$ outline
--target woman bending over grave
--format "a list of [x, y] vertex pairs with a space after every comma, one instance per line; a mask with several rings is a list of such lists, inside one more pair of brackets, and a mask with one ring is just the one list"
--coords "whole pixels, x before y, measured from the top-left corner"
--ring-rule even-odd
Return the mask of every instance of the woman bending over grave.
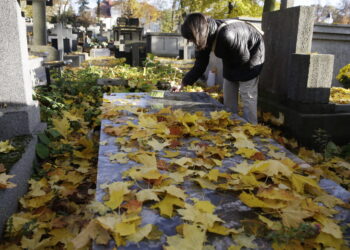
[[181, 27], [181, 32], [182, 36], [195, 44], [196, 48], [196, 60], [194, 66], [185, 76], [182, 81], [182, 86], [191, 85], [199, 79], [204, 73], [209, 62], [210, 53], [214, 52], [217, 57], [222, 59], [224, 81], [223, 86], [224, 100], [224, 104], [231, 109], [233, 113], [238, 113], [238, 90], [243, 103], [243, 116], [249, 123], [257, 124], [257, 94], [259, 75], [263, 67], [265, 50], [262, 32], [252, 24], [237, 20], [218, 20], [207, 17], [200, 13], [192, 13], [187, 16]]

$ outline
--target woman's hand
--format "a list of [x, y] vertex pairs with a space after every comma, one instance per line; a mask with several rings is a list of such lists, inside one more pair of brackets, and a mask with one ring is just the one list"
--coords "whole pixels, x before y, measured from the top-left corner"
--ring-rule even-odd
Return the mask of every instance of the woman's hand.
[[184, 85], [182, 83], [181, 85], [177, 85], [172, 87], [171, 90], [171, 92], [179, 92], [183, 89]]

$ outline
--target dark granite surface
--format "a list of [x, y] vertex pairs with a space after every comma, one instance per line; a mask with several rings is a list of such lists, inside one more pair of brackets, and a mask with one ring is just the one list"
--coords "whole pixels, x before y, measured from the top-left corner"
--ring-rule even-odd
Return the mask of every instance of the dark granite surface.
[[[129, 93], [121, 93], [103, 96], [115, 105], [125, 105], [129, 103], [141, 107], [149, 108], [151, 112], [156, 111], [164, 107], [169, 106], [175, 109], [180, 108], [184, 110], [192, 112], [201, 111], [208, 113], [212, 111], [224, 109], [223, 105], [214, 100], [204, 93], [167, 93], [166, 91], [164, 98], [153, 98], [144, 93], [132, 93], [132, 95], [136, 95], [142, 98], [128, 99]], [[217, 206], [215, 213], [226, 222], [224, 225], [230, 228], [239, 228], [240, 225], [239, 220], [245, 218], [253, 219], [258, 216], [250, 208], [246, 206], [231, 192], [222, 192], [200, 188], [199, 186], [190, 181], [185, 181], [183, 187], [189, 198], [199, 198], [202, 200], [210, 200], [213, 204]], [[122, 173], [135, 165], [135, 162], [130, 162], [125, 164], [111, 163], [108, 155], [119, 152], [118, 146], [114, 143], [116, 137], [110, 136], [103, 132], [103, 128], [109, 125], [113, 125], [111, 120], [102, 120], [100, 142], [108, 142], [100, 147], [99, 153], [96, 198], [97, 201], [103, 202], [104, 190], [100, 188], [100, 184], [111, 183], [117, 181], [122, 181]], [[143, 208], [142, 214], [142, 225], [151, 224], [156, 225], [164, 233], [160, 241], [155, 241], [144, 240], [137, 244], [128, 244], [117, 249], [131, 249], [161, 249], [166, 241], [166, 236], [176, 235], [175, 227], [183, 222], [178, 215], [168, 219], [163, 217], [158, 214], [158, 210]], [[295, 162], [307, 167], [308, 165], [280, 145], [272, 139], [262, 139], [258, 137], [253, 138], [256, 148], [264, 152], [268, 151], [267, 145], [273, 145], [277, 147]], [[218, 236], [211, 233], [208, 237], [209, 242], [217, 249], [226, 249], [233, 243], [230, 236]], [[234, 157], [223, 160], [223, 166], [219, 168], [221, 172], [227, 172], [228, 168], [242, 162], [243, 158], [236, 154]], [[260, 249], [270, 249], [269, 243], [257, 238], [256, 242]], [[113, 249], [114, 243], [110, 241], [110, 246], [95, 245], [93, 249]], [[182, 147], [180, 155], [186, 155], [190, 157], [193, 153]], [[232, 118], [237, 119], [243, 119], [233, 114]], [[126, 112], [125, 118], [130, 119]]]

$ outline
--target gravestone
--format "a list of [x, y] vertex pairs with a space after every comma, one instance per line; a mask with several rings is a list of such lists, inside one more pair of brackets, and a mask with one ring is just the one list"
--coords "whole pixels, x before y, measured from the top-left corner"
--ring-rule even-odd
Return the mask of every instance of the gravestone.
[[347, 127], [350, 122], [350, 108], [339, 109], [339, 105], [329, 103], [330, 90], [332, 83], [334, 56], [330, 55], [311, 53], [311, 46], [313, 31], [314, 7], [299, 6], [278, 11], [264, 13], [262, 26], [265, 33], [264, 37], [266, 50], [265, 63], [260, 77], [259, 88], [259, 107], [262, 112], [271, 112], [278, 117], [281, 112], [284, 116], [284, 129], [306, 146], [316, 147], [313, 136], [317, 129], [324, 129], [334, 142], [345, 145], [350, 139], [350, 132]]
[[109, 57], [110, 55], [110, 50], [105, 48], [101, 48], [99, 49], [91, 49], [90, 52], [90, 56], [93, 57]]
[[32, 85], [33, 87], [47, 84], [47, 81], [45, 67], [43, 67], [43, 63], [44, 59], [41, 57], [34, 57], [29, 59], [29, 63], [30, 73], [32, 81]]
[[146, 37], [147, 45], [147, 52], [153, 54], [157, 56], [171, 57], [175, 57], [179, 56], [179, 50], [180, 52], [181, 43], [183, 46], [183, 40], [184, 40], [181, 35], [182, 34], [172, 33], [160, 33], [150, 32], [152, 33], [147, 33]]
[[12, 180], [17, 186], [11, 189], [0, 190], [0, 238], [1, 238], [4, 225], [8, 217], [17, 210], [18, 202], [19, 198], [24, 195], [27, 191], [28, 180], [32, 173], [32, 164], [35, 157], [35, 146], [37, 142], [37, 133], [44, 128], [40, 122], [40, 113], [38, 103], [32, 99], [33, 89], [29, 70], [28, 51], [25, 23], [24, 19], [21, 15], [20, 8], [17, 1], [9, 0], [0, 0], [0, 34], [7, 34], [0, 36], [0, 42], [1, 46], [0, 53], [0, 67], [1, 71], [0, 78], [0, 140], [8, 139], [19, 135], [33, 135], [26, 148], [21, 160], [14, 164], [9, 172], [10, 175], [16, 175]]
[[57, 60], [58, 55], [57, 51], [50, 46], [47, 46], [47, 40], [46, 17], [46, 0], [34, 0], [32, 1], [33, 13], [33, 44], [29, 46], [31, 52], [38, 53], [48, 53], [47, 61], [48, 60]]
[[284, 9], [293, 7], [294, 5], [294, 0], [281, 0], [281, 4], [280, 9]]
[[[159, 112], [160, 109], [169, 107], [173, 110], [180, 109], [193, 114], [197, 112], [203, 112], [206, 116], [210, 116], [209, 113], [215, 111], [220, 111], [228, 109], [217, 101], [211, 98], [206, 93], [180, 93], [164, 92], [164, 98], [153, 98], [147, 93], [133, 93], [132, 98], [129, 93], [113, 93], [109, 95], [105, 94], [103, 99], [106, 110], [127, 110], [131, 107], [137, 110], [146, 110], [144, 114]], [[115, 123], [114, 119], [102, 118], [101, 123], [100, 145], [99, 151], [95, 199], [99, 202], [106, 202], [106, 193], [103, 189], [105, 184], [110, 184], [116, 182], [126, 182], [130, 181], [124, 176], [126, 172], [136, 165], [134, 161], [127, 161], [123, 163], [112, 162], [109, 157], [114, 154], [123, 152], [123, 149], [116, 143], [116, 137], [109, 135], [103, 129], [110, 126], [115, 127], [123, 126], [126, 123], [138, 124], [138, 119], [126, 111], [122, 111], [119, 121]], [[208, 200], [216, 206], [215, 214], [225, 221], [225, 226], [231, 227], [240, 228], [243, 220], [257, 218], [254, 210], [248, 207], [241, 202], [235, 193], [221, 192], [219, 189], [211, 190], [206, 187], [201, 187], [193, 183], [193, 181], [185, 178], [183, 182], [177, 185], [188, 195], [188, 199], [197, 198], [201, 200]], [[118, 249], [129, 250], [146, 250], [163, 249], [166, 243], [166, 236], [176, 235], [176, 227], [185, 221], [178, 216], [168, 217], [161, 216], [155, 209], [150, 209], [148, 205], [143, 204], [140, 214], [142, 225], [151, 224], [156, 226], [163, 236], [156, 240], [143, 239], [137, 243], [129, 242], [125, 242], [125, 245], [118, 246]], [[252, 139], [259, 149], [266, 151], [263, 149], [271, 146], [277, 147], [279, 151], [296, 163], [307, 168], [308, 165], [283, 147], [274, 140], [255, 136]], [[228, 249], [232, 245], [231, 236], [226, 235], [213, 235], [207, 238], [207, 243], [213, 246], [213, 249]], [[199, 142], [200, 139], [195, 136], [189, 135], [176, 150], [181, 153], [181, 156], [185, 156], [190, 159], [198, 157], [186, 147], [194, 141]], [[229, 169], [243, 161], [242, 157], [237, 154], [233, 154], [225, 159], [220, 167], [220, 173], [231, 173]], [[111, 240], [107, 246], [94, 244], [93, 249], [98, 250], [115, 249], [115, 244]], [[253, 249], [272, 249], [269, 243], [264, 239], [258, 239], [258, 247]], [[327, 187], [332, 195], [336, 191], [342, 190], [340, 186], [336, 184], [332, 186], [328, 184], [322, 185]], [[137, 184], [129, 187], [135, 191], [140, 188], [145, 188], [138, 181]], [[341, 214], [343, 223], [346, 223], [347, 210]], [[346, 200], [350, 199], [350, 193], [345, 191], [342, 199], [346, 196]], [[243, 120], [236, 114], [232, 114], [231, 119]], [[157, 159], [161, 159], [161, 149], [157, 154]], [[167, 175], [169, 170], [163, 169], [162, 174]], [[147, 149], [144, 153], [154, 151]], [[110, 105], [107, 109], [106, 105]], [[330, 181], [325, 179], [323, 181]]]

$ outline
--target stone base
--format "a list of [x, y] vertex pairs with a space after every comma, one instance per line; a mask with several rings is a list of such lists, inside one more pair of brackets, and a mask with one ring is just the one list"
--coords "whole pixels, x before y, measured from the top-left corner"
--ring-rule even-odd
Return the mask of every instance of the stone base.
[[29, 106], [12, 106], [5, 108], [0, 109], [0, 140], [4, 140], [20, 135], [28, 135], [33, 133], [40, 123], [40, 110], [37, 102], [33, 102], [33, 104]]
[[39, 56], [43, 56], [45, 54], [46, 56], [44, 60], [45, 61], [54, 61], [59, 60], [59, 57], [58, 52], [54, 47], [50, 46], [49, 46], [30, 45], [29, 44], [30, 54]]
[[[338, 145], [343, 145], [349, 143], [350, 139], [350, 132], [349, 128], [350, 120], [350, 111], [349, 107], [340, 107], [341, 105], [330, 104], [326, 105], [319, 105], [320, 112], [316, 112], [316, 106], [308, 110], [302, 111], [301, 106], [286, 105], [271, 98], [261, 97], [260, 95], [258, 106], [262, 112], [269, 112], [278, 117], [279, 112], [283, 113], [284, 117], [284, 121], [283, 128], [304, 145], [314, 148], [318, 146], [315, 142], [315, 138], [312, 137], [317, 129], [324, 129], [328, 135], [331, 136], [331, 140]], [[333, 112], [336, 110], [340, 110], [343, 112]], [[332, 111], [328, 113], [324, 111]]]
[[64, 61], [70, 60], [73, 62], [68, 66], [75, 67], [80, 67], [82, 62], [84, 61], [83, 59], [83, 55], [64, 55], [63, 57]]
[[27, 192], [28, 188], [28, 181], [32, 173], [33, 165], [36, 156], [35, 153], [35, 149], [37, 142], [37, 134], [41, 132], [46, 129], [46, 124], [41, 123], [33, 132], [33, 137], [29, 144], [27, 145], [26, 149], [21, 158], [15, 165], [13, 165], [8, 175], [16, 175], [9, 180], [17, 185], [15, 188], [9, 189], [0, 190], [0, 240], [7, 220], [11, 215], [17, 211], [18, 207], [18, 202], [21, 197]]

